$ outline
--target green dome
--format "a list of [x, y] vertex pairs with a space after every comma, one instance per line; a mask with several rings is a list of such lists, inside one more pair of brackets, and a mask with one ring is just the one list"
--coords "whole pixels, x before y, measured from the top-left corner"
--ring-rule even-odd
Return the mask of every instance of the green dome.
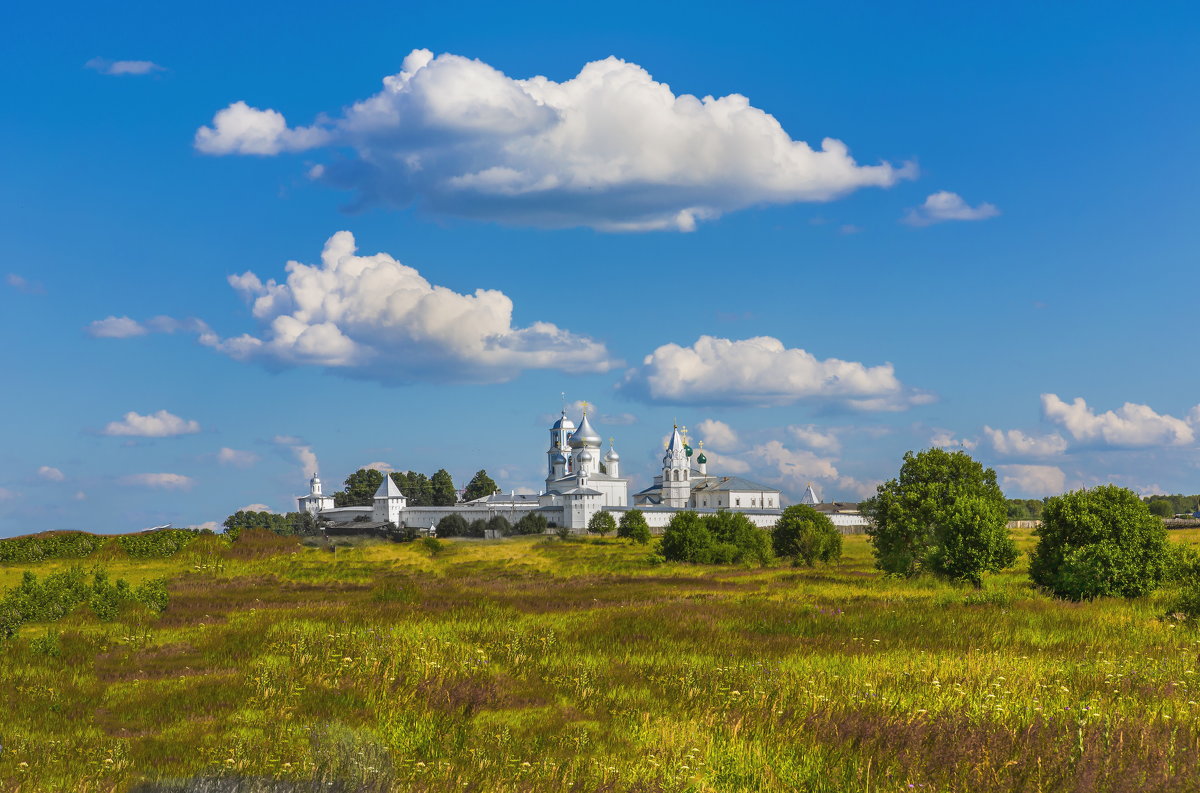
[[691, 457], [693, 453], [693, 452], [692, 448], [688, 445], [685, 444], [684, 448], [686, 456]]
[[707, 464], [707, 458], [702, 451], [697, 458], [697, 462], [700, 464]]

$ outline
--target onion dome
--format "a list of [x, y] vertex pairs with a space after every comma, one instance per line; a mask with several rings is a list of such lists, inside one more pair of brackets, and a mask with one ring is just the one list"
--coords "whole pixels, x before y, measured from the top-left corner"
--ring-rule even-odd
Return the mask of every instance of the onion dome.
[[557, 421], [553, 424], [551, 429], [557, 430], [561, 429], [574, 430], [576, 425], [566, 416], [564, 412]]
[[705, 454], [704, 454], [702, 450], [697, 458], [697, 463], [703, 465], [707, 463], [707, 458]]
[[606, 455], [605, 458], [606, 461], [619, 461], [620, 459], [619, 455], [615, 449], [610, 446], [610, 449]]
[[595, 455], [586, 448], [579, 454], [578, 459], [581, 464], [591, 463], [595, 461]]
[[584, 447], [597, 448], [601, 447], [602, 439], [592, 427], [585, 413], [578, 428], [571, 436], [569, 443], [572, 448], [580, 448]]

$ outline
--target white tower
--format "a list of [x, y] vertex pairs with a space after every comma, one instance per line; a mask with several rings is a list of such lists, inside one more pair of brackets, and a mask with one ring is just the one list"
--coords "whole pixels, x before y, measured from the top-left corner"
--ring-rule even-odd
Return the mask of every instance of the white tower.
[[406, 500], [391, 476], [385, 473], [383, 481], [373, 497], [373, 520], [379, 522], [388, 521], [399, 527], [401, 523], [401, 514], [406, 505]]
[[815, 505], [821, 503], [814, 490], [812, 483], [809, 483], [800, 501], [801, 504], [808, 505]]
[[330, 509], [334, 507], [334, 497], [322, 494], [322, 483], [315, 471], [310, 481], [310, 491], [307, 495], [297, 498], [299, 511], [306, 512], [315, 516], [325, 509]]
[[550, 429], [550, 446], [548, 450], [547, 489], [551, 489], [551, 483], [567, 475], [570, 471], [571, 462], [569, 441], [571, 433], [575, 430], [575, 424], [566, 416], [564, 408], [563, 413]]
[[612, 438], [610, 438], [610, 448], [604, 459], [605, 470], [608, 476], [616, 478], [619, 477], [619, 462], [620, 458], [614, 447]]
[[662, 488], [662, 506], [686, 508], [689, 502], [691, 489], [689, 460], [684, 442], [677, 425], [673, 432], [663, 459]]
[[585, 411], [578, 427], [570, 437], [569, 444], [572, 450], [573, 471], [578, 475], [583, 474], [594, 474], [599, 472], [599, 450], [602, 443], [602, 439], [591, 426]]

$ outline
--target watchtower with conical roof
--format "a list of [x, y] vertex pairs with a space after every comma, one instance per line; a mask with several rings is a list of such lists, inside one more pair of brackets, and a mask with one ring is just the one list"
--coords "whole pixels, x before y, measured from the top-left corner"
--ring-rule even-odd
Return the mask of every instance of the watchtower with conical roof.
[[406, 506], [406, 499], [390, 475], [385, 472], [383, 481], [373, 497], [373, 521], [387, 521], [399, 526], [401, 525], [401, 514]]

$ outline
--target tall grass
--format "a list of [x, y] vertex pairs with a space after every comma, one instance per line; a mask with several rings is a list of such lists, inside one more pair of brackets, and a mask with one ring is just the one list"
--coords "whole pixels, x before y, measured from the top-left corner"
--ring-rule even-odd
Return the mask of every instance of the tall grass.
[[[874, 572], [864, 537], [848, 537], [843, 564], [815, 569], [651, 565], [646, 548], [617, 541], [521, 539], [304, 548], [289, 538], [265, 538], [240, 550], [203, 537], [171, 559], [106, 561], [111, 574], [135, 580], [141, 567], [169, 577], [170, 604], [162, 614], [130, 609], [106, 624], [82, 608], [51, 624], [30, 624], [0, 649], [0, 695], [8, 708], [0, 724], [0, 789], [108, 791], [411, 791], [628, 791], [793, 790], [1058, 791], [1194, 790], [1200, 770], [1200, 632], [1161, 618], [1171, 591], [1135, 601], [1058, 602], [1029, 588], [1020, 570], [990, 577], [981, 591], [926, 580], [899, 581]], [[1180, 532], [1173, 539], [1194, 544], [1198, 534]]]

